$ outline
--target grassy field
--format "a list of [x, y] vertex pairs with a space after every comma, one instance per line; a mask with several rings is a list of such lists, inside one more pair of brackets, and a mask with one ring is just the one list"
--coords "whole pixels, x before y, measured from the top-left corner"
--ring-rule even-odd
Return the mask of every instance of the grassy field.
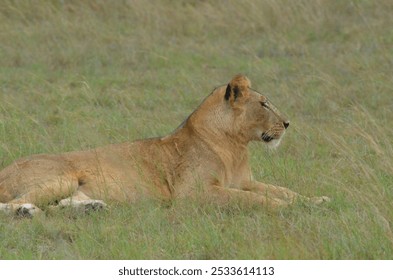
[[393, 1], [327, 1], [269, 1], [195, 1], [76, 1], [32, 1], [2, 0], [0, 11], [0, 168], [4, 167], [19, 157], [35, 153], [53, 153], [85, 149], [102, 145], [167, 134], [177, 127], [213, 88], [226, 83], [237, 73], [244, 73], [251, 79], [254, 88], [265, 93], [292, 122], [280, 148], [270, 152], [261, 142], [250, 145], [251, 162], [255, 176], [258, 180], [284, 186], [308, 196], [327, 195], [334, 200], [330, 203], [319, 207], [299, 204], [276, 213], [234, 205], [223, 207], [192, 201], [176, 201], [171, 208], [153, 201], [142, 201], [132, 205], [112, 205], [108, 212], [78, 215], [69, 210], [54, 212], [35, 219], [16, 219], [0, 214], [0, 259], [393, 259], [393, 253], [393, 73]]

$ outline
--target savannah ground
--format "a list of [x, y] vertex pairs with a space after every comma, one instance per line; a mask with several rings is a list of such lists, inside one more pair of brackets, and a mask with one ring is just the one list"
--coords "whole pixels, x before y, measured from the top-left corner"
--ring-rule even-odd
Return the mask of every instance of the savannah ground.
[[215, 87], [227, 83], [234, 74], [244, 73], [251, 79], [254, 88], [266, 94], [279, 109], [289, 117], [291, 124], [279, 148], [271, 152], [260, 142], [250, 146], [251, 162], [255, 177], [260, 181], [287, 187], [306, 196], [326, 195], [334, 199], [331, 203], [320, 206], [298, 204], [277, 212], [237, 205], [220, 206], [196, 201], [176, 201], [171, 205], [164, 205], [156, 201], [141, 201], [133, 205], [112, 205], [108, 211], [81, 216], [71, 210], [54, 211], [33, 219], [19, 219], [0, 214], [0, 259], [393, 259], [393, 125], [393, 1], [374, 1], [168, 1], [40, 1], [2, 0], [0, 11], [0, 167], [4, 167], [19, 157], [37, 153], [55, 153], [92, 148], [97, 146], [168, 134], [180, 124]]

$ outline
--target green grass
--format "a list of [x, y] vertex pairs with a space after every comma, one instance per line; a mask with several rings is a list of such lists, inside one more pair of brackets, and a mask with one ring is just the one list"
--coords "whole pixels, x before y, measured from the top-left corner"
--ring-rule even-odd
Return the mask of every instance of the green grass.
[[78, 216], [70, 210], [48, 212], [46, 216], [35, 219], [16, 219], [0, 214], [0, 259], [393, 259], [393, 127], [393, 83], [392, 74], [393, 52], [393, 5], [391, 1], [181, 1], [42, 1], [40, 5], [33, 1], [3, 0], [0, 11], [0, 166], [4, 167], [19, 157], [35, 153], [53, 153], [85, 149], [101, 145], [166, 134], [175, 129], [214, 87], [228, 82], [234, 74], [243, 73], [249, 76], [255, 89], [265, 93], [291, 119], [291, 125], [279, 149], [273, 152], [257, 142], [250, 146], [252, 168], [258, 180], [288, 187], [307, 196], [326, 195], [334, 199], [332, 203], [318, 207], [299, 204], [276, 213], [234, 205], [222, 208], [208, 203], [176, 201], [171, 208], [152, 201], [142, 201], [132, 205], [111, 205], [109, 212]]

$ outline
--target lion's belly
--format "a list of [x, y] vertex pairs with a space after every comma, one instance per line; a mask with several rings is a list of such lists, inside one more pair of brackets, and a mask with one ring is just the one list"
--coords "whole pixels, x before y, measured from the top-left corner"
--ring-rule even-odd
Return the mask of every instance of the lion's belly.
[[147, 196], [159, 196], [165, 199], [170, 193], [164, 184], [165, 180], [160, 177], [156, 169], [146, 165], [141, 161], [129, 156], [130, 154], [118, 149], [109, 149], [104, 152], [96, 151], [84, 154], [81, 158], [79, 154], [69, 155], [75, 163], [75, 167], [78, 173], [79, 187], [78, 189], [90, 197], [96, 199], [120, 201], [121, 202], [133, 202]]

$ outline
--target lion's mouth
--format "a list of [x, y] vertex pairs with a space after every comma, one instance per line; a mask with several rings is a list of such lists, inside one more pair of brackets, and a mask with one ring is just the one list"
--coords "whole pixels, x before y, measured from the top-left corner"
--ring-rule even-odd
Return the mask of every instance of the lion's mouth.
[[263, 132], [261, 136], [261, 138], [263, 141], [267, 143], [273, 140], [274, 138], [265, 132]]

